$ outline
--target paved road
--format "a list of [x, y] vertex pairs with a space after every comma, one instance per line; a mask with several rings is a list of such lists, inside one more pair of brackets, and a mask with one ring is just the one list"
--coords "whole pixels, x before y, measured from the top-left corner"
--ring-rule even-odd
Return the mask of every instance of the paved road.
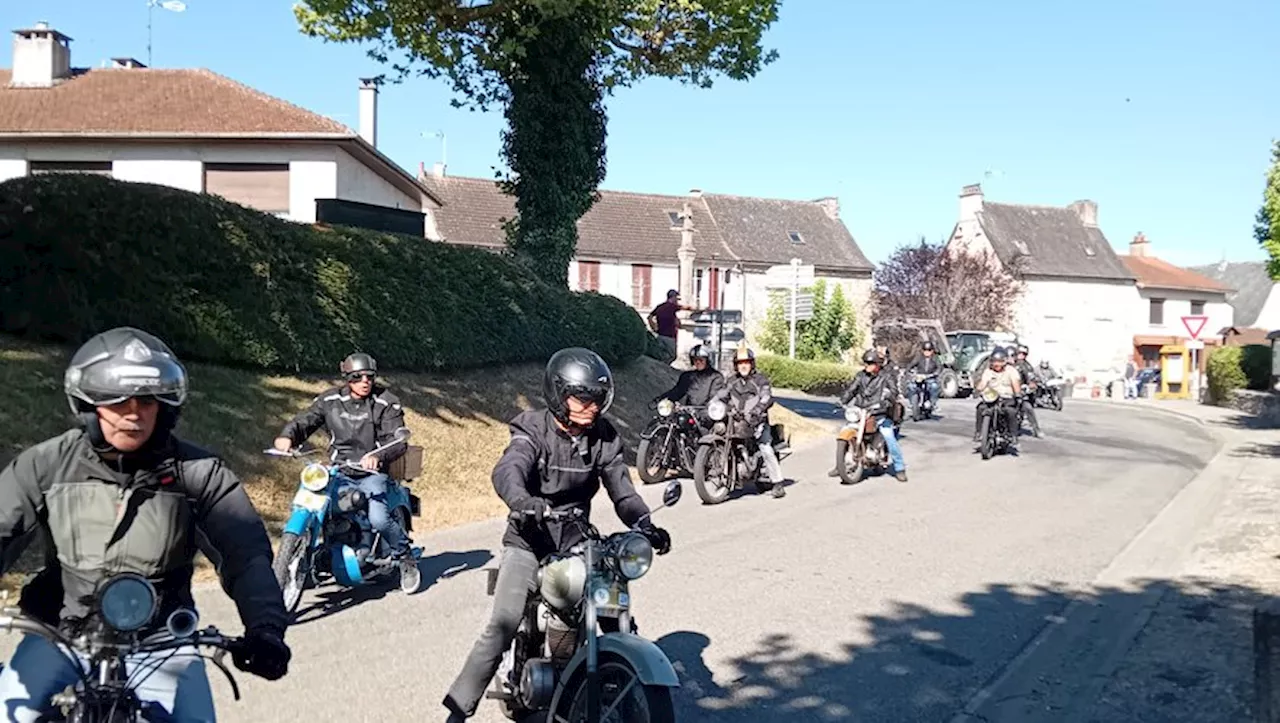
[[[1167, 416], [1069, 402], [1064, 413], [1040, 412], [1049, 439], [1024, 439], [1022, 456], [981, 461], [971, 445], [972, 403], [944, 400], [940, 419], [907, 426], [904, 444], [911, 481], [905, 485], [885, 476], [847, 488], [826, 477], [833, 447], [827, 443], [801, 450], [783, 464], [789, 475], [801, 480], [782, 501], [753, 495], [715, 507], [703, 507], [689, 484], [681, 504], [660, 514], [674, 537], [674, 550], [632, 588], [641, 632], [659, 641], [681, 671], [683, 686], [678, 697], [681, 721], [947, 721], [1027, 644], [1063, 604], [1058, 595], [1021, 593], [1033, 587], [1084, 588], [1212, 456], [1215, 446], [1195, 424]], [[350, 606], [331, 594], [323, 619], [315, 609], [289, 633], [296, 660], [287, 679], [272, 684], [241, 674], [243, 701], [232, 702], [226, 683], [213, 673], [221, 720], [441, 721], [439, 701], [489, 613], [482, 572], [500, 536], [496, 523], [480, 523], [426, 538], [430, 587], [413, 597], [394, 592]], [[235, 630], [233, 609], [215, 588], [202, 594], [205, 618]], [[810, 398], [783, 402], [811, 417], [834, 419], [829, 403]], [[488, 700], [474, 721], [504, 720]], [[661, 491], [651, 486], [644, 493], [653, 501]]]

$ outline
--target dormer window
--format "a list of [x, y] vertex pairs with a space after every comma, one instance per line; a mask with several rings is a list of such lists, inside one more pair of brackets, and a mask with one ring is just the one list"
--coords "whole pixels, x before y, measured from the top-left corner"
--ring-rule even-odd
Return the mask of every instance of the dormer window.
[[788, 237], [791, 243], [795, 245], [799, 245], [805, 243], [804, 239], [798, 231], [788, 231]]
[[1018, 251], [1023, 255], [1031, 255], [1028, 247], [1024, 241], [1020, 239], [1015, 239], [1013, 242]]
[[1086, 255], [1090, 257], [1094, 257], [1096, 255], [1095, 251], [1091, 248], [1086, 246], [1085, 251]]
[[681, 228], [683, 225], [683, 220], [680, 212], [668, 210], [667, 214], [672, 228]]

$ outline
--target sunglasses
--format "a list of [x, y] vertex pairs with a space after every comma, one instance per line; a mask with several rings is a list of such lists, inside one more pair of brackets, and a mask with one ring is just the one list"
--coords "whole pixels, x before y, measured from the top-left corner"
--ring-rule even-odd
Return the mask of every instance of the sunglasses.
[[350, 382], [364, 381], [373, 382], [375, 378], [375, 374], [365, 373], [355, 373], [346, 375], [346, 379]]

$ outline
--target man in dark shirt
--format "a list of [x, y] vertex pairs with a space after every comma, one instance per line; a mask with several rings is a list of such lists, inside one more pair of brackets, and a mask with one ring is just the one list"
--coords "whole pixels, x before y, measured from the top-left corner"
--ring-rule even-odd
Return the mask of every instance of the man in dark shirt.
[[680, 303], [681, 297], [677, 290], [672, 289], [667, 292], [666, 301], [655, 307], [648, 316], [648, 321], [652, 329], [656, 332], [658, 339], [668, 351], [668, 361], [674, 361], [677, 356], [677, 341], [679, 326], [678, 312], [684, 310], [690, 310], [694, 308]]

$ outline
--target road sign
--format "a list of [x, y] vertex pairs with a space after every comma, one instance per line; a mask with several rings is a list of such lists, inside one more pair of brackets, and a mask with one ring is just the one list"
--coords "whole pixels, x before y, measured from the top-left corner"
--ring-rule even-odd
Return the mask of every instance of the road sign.
[[1206, 325], [1208, 317], [1203, 315], [1191, 315], [1181, 317], [1184, 326], [1188, 332], [1191, 339], [1198, 340]]
[[[800, 293], [796, 295], [795, 304], [795, 320], [798, 321], [808, 320], [813, 318], [814, 297], [812, 293]], [[791, 321], [792, 317], [791, 308], [786, 308], [787, 320]]]
[[1204, 349], [1205, 345], [1204, 341], [1200, 340], [1193, 340], [1188, 341], [1184, 346], [1189, 350], [1200, 350]]

